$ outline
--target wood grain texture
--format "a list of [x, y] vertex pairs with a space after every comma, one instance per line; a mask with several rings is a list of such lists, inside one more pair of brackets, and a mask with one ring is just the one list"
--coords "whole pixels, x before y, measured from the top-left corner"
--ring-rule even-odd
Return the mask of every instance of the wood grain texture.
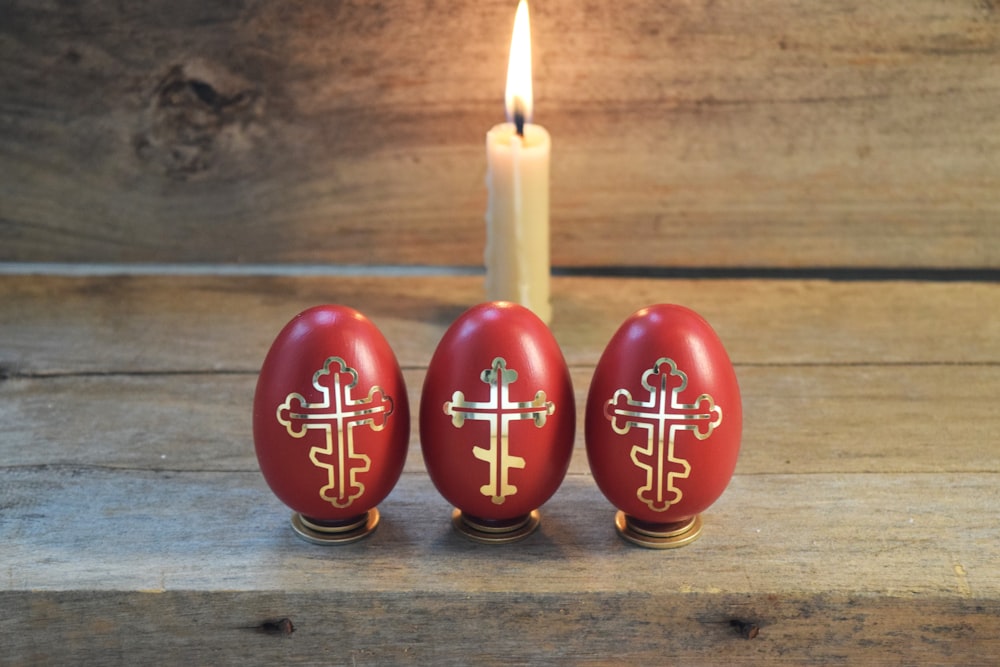
[[[569, 476], [543, 510], [541, 531], [520, 544], [498, 549], [466, 542], [449, 528], [449, 507], [426, 477], [413, 426], [406, 472], [381, 507], [383, 523], [371, 538], [348, 548], [321, 548], [296, 539], [288, 523], [289, 511], [267, 489], [252, 453], [250, 406], [259, 363], [278, 328], [299, 309], [328, 300], [362, 304], [401, 354], [412, 405], [416, 405], [427, 361], [444, 328], [481, 293], [478, 278], [2, 277], [0, 281], [0, 629], [2, 665], [275, 662], [353, 664], [730, 664], [929, 663], [988, 664], [1000, 650], [1000, 535], [993, 510], [1000, 499], [1000, 464], [994, 443], [1000, 420], [989, 397], [1000, 395], [1000, 285], [979, 283], [680, 280], [563, 278], [556, 281], [556, 334], [570, 363], [578, 402], [582, 407], [597, 355], [622, 318], [648, 302], [676, 301], [696, 307], [715, 325], [734, 358], [744, 398], [745, 432], [737, 472], [725, 494], [705, 514], [705, 535], [687, 548], [665, 553], [633, 548], [614, 534], [611, 508], [588, 473], [580, 425]], [[757, 625], [758, 636], [747, 640], [732, 621]]]
[[[445, 330], [464, 310], [485, 299], [482, 277], [296, 277], [65, 277], [0, 275], [0, 377], [89, 373], [257, 373], [273, 338], [294, 315], [313, 305], [338, 302], [361, 310], [382, 330], [405, 369], [424, 368]], [[736, 365], [1000, 364], [1000, 285], [994, 283], [848, 282], [781, 280], [681, 280], [566, 278], [553, 279], [554, 316], [552, 329], [570, 366], [592, 368], [620, 323], [638, 309], [656, 303], [678, 303], [697, 310], [713, 325]]]
[[[581, 421], [568, 477], [542, 511], [541, 531], [519, 545], [496, 549], [463, 541], [449, 528], [450, 509], [426, 477], [414, 422], [405, 473], [382, 507], [383, 523], [371, 538], [346, 549], [317, 548], [294, 537], [286, 509], [267, 489], [253, 456], [250, 409], [257, 371], [274, 334], [296, 313], [318, 303], [340, 302], [361, 309], [381, 328], [400, 357], [414, 408], [432, 351], [449, 323], [483, 296], [482, 277], [361, 275], [294, 277], [0, 275], [0, 665], [273, 664], [991, 664], [1000, 653], [1000, 462], [995, 441], [1000, 429], [1000, 285], [990, 282], [685, 279], [569, 277], [596, 269], [645, 268], [824, 269], [959, 269], [988, 280], [1000, 267], [1000, 7], [989, 1], [635, 0], [613, 3], [549, 0], [534, 3], [536, 117], [554, 135], [552, 245], [555, 266], [553, 331], [571, 367]], [[501, 118], [501, 96], [513, 0], [399, 2], [270, 0], [41, 3], [9, 0], [0, 14], [0, 261], [479, 266], [484, 242], [484, 132]], [[729, 490], [705, 514], [705, 534], [690, 547], [667, 553], [635, 549], [614, 535], [611, 507], [592, 482], [583, 447], [582, 409], [593, 368], [612, 332], [634, 310], [659, 301], [689, 305], [713, 323], [736, 365], [746, 412], [743, 450]], [[750, 640], [738, 623], [759, 628]]]
[[[95, 0], [60, 7], [15, 0], [0, 9], [0, 261], [257, 262], [480, 265], [484, 234], [484, 133], [501, 118], [502, 85], [514, 2], [329, 2], [146, 2], [139, 6]], [[1000, 15], [994, 3], [975, 0], [893, 0], [881, 3], [774, 0], [578, 2], [555, 0], [534, 6], [536, 116], [553, 133], [552, 248], [556, 266], [872, 267], [1000, 267], [1000, 118], [994, 111], [1000, 104]]]
[[[875, 365], [868, 366], [736, 367], [744, 399], [744, 445], [737, 468], [738, 474], [780, 474], [988, 472], [1000, 473], [995, 441], [1000, 429], [1000, 414], [986, 397], [1000, 396], [1000, 373], [996, 367], [936, 365], [907, 366]], [[252, 374], [137, 374], [9, 379], [0, 383], [0, 424], [4, 424], [0, 461], [7, 466], [75, 465], [165, 471], [257, 472], [250, 420], [256, 377]], [[579, 425], [570, 472], [588, 474], [583, 435], [583, 410], [593, 369], [573, 370]], [[408, 472], [424, 472], [419, 446], [417, 409], [425, 371], [405, 372], [412, 415]], [[929, 427], [928, 415], [942, 426]]]
[[[471, 655], [494, 664], [597, 661], [609, 663], [659, 661], [673, 657], [715, 664], [724, 659], [781, 659], [796, 663], [833, 659], [981, 663], [998, 648], [1000, 574], [997, 569], [997, 527], [982, 503], [995, 501], [997, 475], [740, 475], [706, 516], [706, 534], [689, 548], [667, 553], [631, 548], [613, 534], [610, 508], [587, 476], [571, 475], [543, 511], [542, 531], [516, 547], [498, 549], [466, 542], [450, 530], [447, 507], [423, 475], [406, 475], [383, 505], [383, 523], [369, 540], [341, 550], [306, 545], [291, 534], [287, 510], [270, 495], [258, 474], [132, 471], [57, 466], [5, 471], [3, 536], [5, 657], [15, 663], [42, 663], [69, 656], [105, 663], [140, 662], [159, 651], [174, 660], [200, 650], [232, 662], [258, 647], [265, 656], [280, 651], [284, 661], [332, 661], [468, 664]], [[265, 620], [290, 618], [297, 631], [289, 636], [267, 636], [253, 630]], [[760, 635], [749, 643], [728, 625], [734, 618], [759, 625]], [[39, 628], [66, 641], [43, 641]]]
[[[980, 509], [997, 499], [997, 473], [756, 475], [737, 475], [721, 499], [705, 513], [705, 533], [691, 547], [667, 553], [634, 548], [614, 534], [613, 510], [588, 475], [570, 475], [543, 509], [540, 533], [512, 548], [473, 544], [451, 530], [449, 506], [424, 474], [406, 474], [381, 506], [383, 522], [370, 539], [344, 550], [304, 544], [291, 530], [288, 511], [269, 491], [259, 473], [116, 470], [77, 466], [41, 466], [4, 470], [3, 506], [14, 509], [4, 520], [3, 577], [6, 590], [164, 590], [296, 591], [478, 593], [641, 593], [653, 590], [686, 593], [780, 594], [884, 596], [996, 600], [1000, 587], [996, 521]], [[880, 489], [866, 491], [877, 480]]]
[[[798, 596], [777, 598], [720, 594], [701, 595], [649, 592], [621, 594], [471, 594], [461, 598], [418, 592], [398, 594], [367, 593], [360, 597], [334, 591], [246, 593], [177, 591], [148, 593], [110, 592], [2, 592], [0, 603], [12, 613], [0, 620], [0, 631], [10, 638], [9, 649], [19, 664], [36, 665], [70, 662], [76, 665], [159, 664], [167, 654], [171, 661], [219, 665], [268, 664], [401, 665], [532, 665], [603, 665], [679, 663], [690, 665], [776, 664], [781, 665], [820, 665], [872, 661], [887, 665], [928, 664], [988, 665], [997, 651], [996, 603], [933, 599]], [[29, 630], [41, 623], [65, 630], [65, 642], [42, 642]], [[749, 642], [735, 632], [730, 623], [751, 618], [761, 623], [758, 636]], [[295, 631], [290, 635], [260, 631], [258, 626], [290, 617]], [[451, 628], [443, 637], [436, 631], [439, 624]], [[161, 641], [154, 644], [147, 640], [153, 631]], [[613, 625], [614, 633], [600, 630]]]

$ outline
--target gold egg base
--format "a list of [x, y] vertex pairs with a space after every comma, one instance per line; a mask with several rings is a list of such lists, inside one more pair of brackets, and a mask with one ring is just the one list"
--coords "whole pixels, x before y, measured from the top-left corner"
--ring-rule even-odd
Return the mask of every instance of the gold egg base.
[[659, 526], [635, 520], [619, 510], [615, 516], [615, 526], [619, 535], [625, 540], [642, 547], [654, 549], [668, 549], [682, 547], [696, 540], [701, 534], [703, 524], [699, 514], [688, 520]]
[[536, 509], [525, 516], [508, 522], [488, 522], [465, 515], [460, 510], [454, 509], [452, 516], [452, 523], [455, 530], [464, 537], [478, 543], [493, 544], [502, 544], [520, 541], [533, 533], [538, 527], [540, 523], [540, 512]]
[[376, 507], [353, 520], [349, 520], [342, 523], [331, 523], [308, 519], [299, 513], [293, 513], [291, 519], [292, 528], [299, 537], [311, 543], [321, 545], [343, 545], [356, 542], [366, 537], [376, 529], [380, 520], [380, 515]]

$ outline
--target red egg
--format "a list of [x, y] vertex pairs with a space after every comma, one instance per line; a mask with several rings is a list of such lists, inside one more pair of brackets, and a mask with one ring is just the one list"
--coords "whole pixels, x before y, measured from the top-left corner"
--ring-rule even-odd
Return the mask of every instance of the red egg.
[[410, 419], [407, 392], [398, 363], [386, 339], [366, 317], [349, 307], [323, 304], [300, 313], [281, 330], [268, 352], [259, 375], [253, 406], [253, 430], [256, 454], [264, 478], [277, 497], [294, 510], [292, 524], [298, 535], [316, 543], [342, 543], [357, 540], [374, 530], [379, 516], [376, 507], [390, 492], [402, 473], [408, 447]]
[[452, 520], [456, 528], [467, 537], [484, 542], [507, 542], [525, 537], [538, 526], [538, 508], [554, 494], [568, 470], [575, 431], [575, 406], [571, 379], [559, 346], [545, 324], [528, 309], [507, 301], [476, 305], [457, 319], [445, 333], [430, 362], [423, 387], [420, 408], [420, 439], [427, 470], [438, 491], [457, 508]]
[[612, 338], [598, 362], [588, 394], [585, 419], [586, 452], [595, 481], [604, 495], [620, 510], [615, 523], [622, 537], [646, 547], [665, 548], [686, 544], [696, 538], [702, 529], [699, 514], [716, 501], [726, 488], [735, 470], [743, 427], [741, 401], [735, 370], [718, 336], [701, 316], [682, 306], [660, 304], [641, 309], [626, 320]]

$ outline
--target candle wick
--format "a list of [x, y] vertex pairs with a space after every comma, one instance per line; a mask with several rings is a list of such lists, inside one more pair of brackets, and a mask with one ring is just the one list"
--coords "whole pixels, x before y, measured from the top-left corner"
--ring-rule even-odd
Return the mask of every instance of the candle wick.
[[514, 109], [513, 118], [517, 135], [523, 138], [524, 136], [524, 127], [526, 120], [524, 105], [520, 97], [515, 97], [513, 105]]
[[525, 115], [519, 111], [514, 113], [514, 121], [517, 135], [523, 139], [524, 135]]

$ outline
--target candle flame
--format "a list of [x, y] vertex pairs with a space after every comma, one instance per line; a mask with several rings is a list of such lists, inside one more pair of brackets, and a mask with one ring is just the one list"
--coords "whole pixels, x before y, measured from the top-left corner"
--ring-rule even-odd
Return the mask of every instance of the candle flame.
[[505, 98], [505, 106], [508, 119], [516, 122], [517, 115], [521, 116], [522, 122], [529, 122], [531, 118], [533, 101], [532, 83], [530, 27], [527, 0], [520, 0], [516, 12], [508, 64]]

